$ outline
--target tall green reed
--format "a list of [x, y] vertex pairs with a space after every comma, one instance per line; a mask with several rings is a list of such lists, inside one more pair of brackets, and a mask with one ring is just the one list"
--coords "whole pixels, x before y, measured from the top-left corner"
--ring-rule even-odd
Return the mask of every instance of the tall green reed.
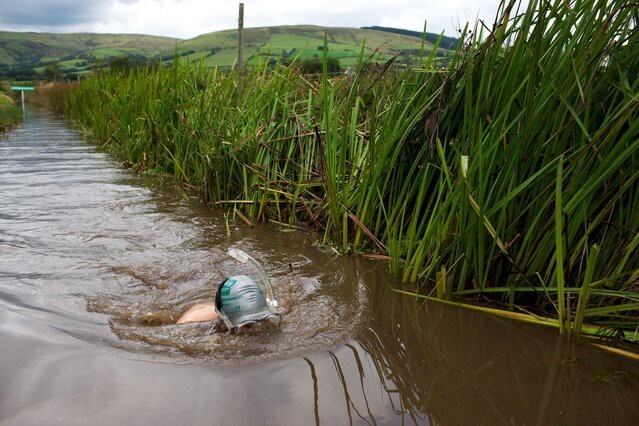
[[[586, 254], [590, 245], [599, 244], [603, 261], [594, 272], [607, 284], [597, 284], [619, 292], [613, 308], [618, 314], [629, 305], [620, 301], [636, 300], [637, 282], [629, 279], [637, 267], [637, 252], [629, 242], [636, 239], [638, 214], [627, 209], [636, 204], [637, 136], [637, 55], [630, 52], [638, 42], [634, 12], [627, 2], [586, 1], [566, 3], [531, 2], [526, 11], [513, 13], [514, 1], [504, 6], [504, 12], [489, 33], [473, 39], [467, 47], [455, 88], [448, 94], [448, 105], [439, 126], [439, 135], [449, 146], [450, 162], [455, 156], [466, 155], [470, 158], [467, 182], [468, 196], [462, 196], [455, 222], [457, 237], [449, 248], [450, 255], [442, 262], [448, 267], [459, 259], [469, 266], [455, 268], [455, 279], [460, 289], [482, 292], [489, 288], [506, 293], [532, 289], [535, 299], [554, 306], [567, 329], [571, 328], [570, 313], [576, 303], [573, 292], [564, 285], [577, 289], [584, 281]], [[633, 258], [634, 266], [624, 261], [625, 275], [615, 266], [624, 258]], [[606, 305], [611, 301], [609, 294], [594, 299], [593, 304]], [[585, 310], [586, 318], [602, 312]], [[510, 297], [510, 303], [531, 297]]]

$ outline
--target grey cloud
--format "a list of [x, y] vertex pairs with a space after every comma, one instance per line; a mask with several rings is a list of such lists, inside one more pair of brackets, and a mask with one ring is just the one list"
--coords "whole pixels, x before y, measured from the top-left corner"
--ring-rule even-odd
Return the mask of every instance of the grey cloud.
[[25, 26], [25, 27], [34, 26], [60, 27], [85, 23], [92, 23], [98, 20], [110, 2], [102, 0], [24, 0], [20, 1], [12, 0], [0, 0], [0, 24], [16, 27]]

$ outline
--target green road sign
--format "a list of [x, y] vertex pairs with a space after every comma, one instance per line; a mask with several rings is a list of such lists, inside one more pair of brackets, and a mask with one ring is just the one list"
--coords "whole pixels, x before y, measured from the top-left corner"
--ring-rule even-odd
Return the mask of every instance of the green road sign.
[[29, 86], [11, 86], [11, 90], [29, 91], [31, 91], [35, 90], [35, 87]]

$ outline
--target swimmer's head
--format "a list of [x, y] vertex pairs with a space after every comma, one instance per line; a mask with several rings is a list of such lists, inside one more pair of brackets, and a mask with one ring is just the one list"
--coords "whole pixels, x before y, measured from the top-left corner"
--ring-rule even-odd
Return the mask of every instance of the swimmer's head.
[[220, 284], [217, 290], [215, 300], [215, 307], [218, 314], [227, 326], [231, 333], [235, 333], [243, 327], [264, 321], [269, 320], [280, 326], [280, 314], [270, 307], [259, 285], [252, 277], [245, 275], [238, 275], [230, 277]]

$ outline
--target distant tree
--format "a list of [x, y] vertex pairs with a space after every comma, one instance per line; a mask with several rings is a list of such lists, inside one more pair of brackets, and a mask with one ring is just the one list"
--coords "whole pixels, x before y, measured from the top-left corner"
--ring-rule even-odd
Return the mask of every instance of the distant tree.
[[48, 63], [44, 68], [45, 80], [48, 82], [55, 82], [62, 79], [62, 73], [60, 65], [58, 62]]
[[36, 78], [37, 74], [35, 70], [31, 67], [26, 65], [18, 65], [10, 68], [5, 74], [8, 79], [16, 81], [28, 81]]
[[109, 70], [116, 72], [126, 72], [130, 71], [133, 67], [133, 63], [132, 59], [128, 56], [120, 56], [111, 58], [108, 62]]
[[124, 73], [135, 72], [145, 68], [156, 69], [160, 67], [161, 63], [156, 59], [150, 59], [141, 55], [136, 56], [122, 56], [110, 58], [107, 65], [112, 72], [120, 72]]
[[339, 59], [332, 57], [328, 57], [327, 60], [327, 71], [332, 74], [341, 72], [341, 65]]
[[[302, 60], [299, 64], [299, 68], [302, 73], [307, 74], [321, 74], [323, 71], [323, 58], [315, 57]], [[333, 74], [341, 72], [341, 68], [339, 59], [332, 57], [327, 57], [327, 71], [329, 74]]]

